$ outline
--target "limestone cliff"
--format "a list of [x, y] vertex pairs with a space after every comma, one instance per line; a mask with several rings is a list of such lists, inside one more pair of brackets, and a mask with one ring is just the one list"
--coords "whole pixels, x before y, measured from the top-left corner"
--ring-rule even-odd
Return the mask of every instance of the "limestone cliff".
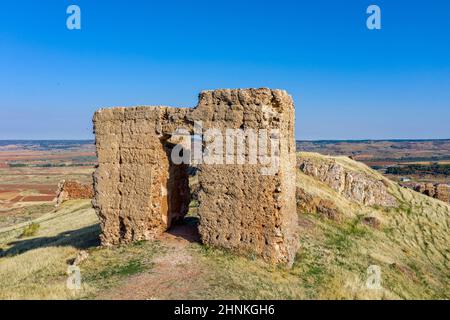
[[416, 183], [412, 188], [416, 191], [426, 195], [445, 202], [449, 203], [450, 201], [450, 188], [449, 186], [444, 184], [422, 183]]
[[[370, 174], [361, 166], [359, 171], [354, 168], [345, 165], [345, 159], [343, 163], [338, 163], [335, 158], [322, 156], [318, 157], [310, 153], [301, 153], [297, 160], [297, 164], [301, 171], [307, 175], [312, 177], [324, 183], [346, 198], [364, 205], [370, 206], [377, 205], [385, 207], [393, 207], [397, 205], [396, 199], [387, 191], [389, 183], [387, 179], [376, 177]], [[350, 158], [348, 161], [352, 161]]]

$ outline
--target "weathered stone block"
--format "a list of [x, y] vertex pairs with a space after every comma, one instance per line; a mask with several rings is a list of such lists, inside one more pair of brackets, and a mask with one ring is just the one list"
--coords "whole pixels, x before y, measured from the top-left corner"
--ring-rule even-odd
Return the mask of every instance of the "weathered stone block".
[[[194, 109], [161, 107], [145, 107], [101, 109], [93, 116], [99, 162], [99, 166], [95, 174], [95, 207], [100, 218], [103, 232], [102, 243], [107, 245], [144, 239], [150, 239], [167, 230], [173, 221], [181, 219], [187, 212], [190, 199], [187, 170], [188, 164], [175, 164], [170, 157], [174, 142], [169, 140], [177, 129], [182, 128], [194, 133], [194, 123], [200, 123], [204, 130], [217, 133], [225, 138], [229, 129], [246, 132], [243, 155], [234, 157], [233, 153], [240, 151], [237, 145], [226, 149], [226, 138], [214, 148], [205, 146], [204, 163], [199, 165], [199, 231], [203, 243], [230, 249], [237, 252], [256, 254], [273, 263], [292, 264], [298, 246], [295, 189], [295, 168], [294, 109], [291, 97], [284, 90], [256, 89], [204, 91], [200, 94], [198, 106]], [[208, 143], [219, 143], [220, 137], [210, 137]], [[226, 154], [230, 155], [231, 163], [224, 159], [217, 161]], [[260, 130], [267, 130], [266, 135], [259, 138]], [[260, 149], [257, 154], [253, 154], [256, 146]]]

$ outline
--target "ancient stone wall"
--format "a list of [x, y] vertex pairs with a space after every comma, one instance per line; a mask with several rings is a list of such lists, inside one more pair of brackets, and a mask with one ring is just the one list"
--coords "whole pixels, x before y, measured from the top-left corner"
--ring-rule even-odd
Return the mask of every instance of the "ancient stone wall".
[[278, 129], [280, 136], [280, 148], [279, 167], [276, 173], [262, 174], [262, 169], [272, 165], [249, 164], [249, 149], [246, 150], [246, 165], [230, 164], [214, 165], [202, 164], [199, 168], [200, 191], [199, 195], [200, 233], [203, 242], [211, 245], [228, 248], [242, 253], [251, 252], [262, 256], [268, 261], [289, 263], [293, 262], [297, 241], [296, 232], [297, 222], [295, 192], [295, 160], [294, 121], [294, 108], [291, 98], [285, 91], [262, 89], [260, 90], [232, 90], [210, 91], [201, 94], [198, 109], [192, 112], [195, 119], [202, 119], [204, 128], [233, 129]]
[[[94, 117], [94, 128], [96, 136], [97, 153], [99, 165], [94, 175], [95, 193], [94, 206], [100, 218], [102, 229], [101, 242], [105, 245], [110, 245], [126, 242], [151, 239], [168, 229], [173, 221], [182, 217], [187, 211], [189, 200], [189, 190], [187, 176], [183, 174], [183, 166], [174, 166], [169, 162], [170, 148], [170, 143], [166, 143], [168, 138], [163, 132], [171, 132], [178, 123], [174, 118], [184, 119], [187, 109], [179, 109], [164, 107], [135, 107], [133, 108], [116, 108], [99, 110]], [[174, 125], [173, 129], [170, 124]]]
[[[276, 156], [266, 161], [252, 162], [252, 151], [256, 141], [246, 139], [244, 156], [238, 159], [238, 142], [230, 150], [219, 144], [224, 153], [223, 162], [217, 161], [216, 150], [205, 146], [203, 162], [198, 165], [200, 233], [202, 242], [210, 245], [227, 248], [240, 253], [255, 253], [270, 262], [292, 264], [297, 247], [297, 221], [295, 191], [295, 168], [294, 109], [292, 99], [285, 91], [265, 89], [246, 89], [242, 90], [218, 90], [201, 92], [198, 107], [191, 109], [160, 107], [144, 107], [101, 109], [94, 115], [94, 127], [99, 165], [94, 176], [95, 188], [94, 206], [100, 218], [103, 232], [101, 238], [103, 245], [153, 238], [168, 229], [173, 221], [181, 218], [186, 214], [190, 198], [186, 164], [175, 164], [170, 157], [172, 149], [177, 142], [173, 135], [176, 129], [183, 128], [193, 133], [198, 122], [204, 130], [214, 129], [227, 139], [230, 128], [239, 133], [244, 132], [270, 130], [258, 142], [258, 146], [268, 144], [268, 154], [275, 149]], [[272, 141], [279, 141], [279, 148], [271, 145]], [[202, 137], [206, 141], [212, 137]]]

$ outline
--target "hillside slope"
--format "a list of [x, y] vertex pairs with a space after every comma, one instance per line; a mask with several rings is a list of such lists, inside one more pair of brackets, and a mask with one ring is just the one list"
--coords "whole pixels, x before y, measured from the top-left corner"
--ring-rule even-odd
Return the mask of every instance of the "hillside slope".
[[[327, 210], [307, 211], [300, 198], [298, 209], [299, 219], [300, 248], [292, 269], [270, 266], [254, 256], [236, 256], [224, 250], [203, 246], [187, 235], [194, 229], [195, 209], [191, 214], [186, 225], [178, 227], [154, 242], [143, 242], [111, 248], [97, 248], [99, 231], [98, 221], [88, 200], [70, 201], [32, 221], [40, 226], [33, 234], [26, 235], [24, 231], [29, 224], [22, 224], [0, 229], [0, 299], [34, 298], [51, 299], [105, 298], [110, 299], [288, 299], [426, 299], [431, 298], [450, 299], [450, 257], [450, 205], [398, 186], [362, 164], [344, 157], [327, 157], [316, 154], [302, 153], [299, 160], [306, 159], [313, 165], [333, 161], [353, 176], [362, 174], [367, 181], [382, 182], [388, 196], [395, 198], [395, 206], [367, 205], [352, 198], [352, 188], [331, 187], [326, 182], [297, 170], [297, 187], [310, 198], [327, 205]], [[80, 266], [82, 278], [82, 290], [72, 291], [66, 288], [67, 266], [83, 250], [90, 255]], [[368, 268], [371, 264], [378, 266], [381, 273], [381, 289], [367, 288]], [[331, 207], [335, 215], [322, 214]]]
[[[348, 171], [362, 174], [374, 182], [382, 181], [388, 193], [396, 199], [397, 205], [384, 207], [379, 205], [367, 206], [352, 200], [330, 187], [325, 183], [305, 174], [299, 170], [297, 174], [297, 186], [317, 197], [330, 200], [343, 215], [342, 222], [337, 222], [327, 219], [322, 219], [300, 212], [300, 217], [307, 226], [310, 222], [315, 226], [303, 228], [302, 239], [303, 248], [310, 253], [317, 253], [322, 245], [325, 254], [319, 256], [316, 262], [323, 261], [323, 267], [335, 275], [330, 277], [330, 281], [347, 285], [347, 290], [339, 290], [343, 297], [366, 297], [379, 296], [387, 298], [403, 298], [407, 299], [428, 298], [449, 298], [450, 294], [449, 282], [450, 278], [450, 205], [402, 187], [361, 163], [352, 160], [347, 157], [329, 157], [311, 153], [301, 153], [299, 157], [317, 163], [331, 160]], [[366, 272], [368, 265], [378, 265], [381, 270], [383, 291], [367, 290], [361, 280], [367, 278]], [[377, 221], [375, 227], [365, 226], [366, 221]]]

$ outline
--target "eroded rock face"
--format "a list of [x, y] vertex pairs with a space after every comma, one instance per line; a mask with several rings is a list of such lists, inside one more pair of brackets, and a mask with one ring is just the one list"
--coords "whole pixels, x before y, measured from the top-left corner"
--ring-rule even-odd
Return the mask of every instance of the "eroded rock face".
[[371, 227], [376, 229], [380, 229], [381, 225], [381, 223], [379, 219], [375, 217], [371, 216], [366, 216], [368, 217], [363, 217], [362, 222], [362, 223], [367, 225]]
[[[169, 156], [173, 147], [172, 135], [175, 130], [183, 128], [192, 133], [195, 122], [200, 122], [205, 130], [214, 129], [226, 136], [227, 129], [244, 130], [276, 129], [280, 144], [276, 168], [273, 172], [273, 163], [254, 163], [250, 161], [250, 148], [255, 142], [246, 142], [244, 163], [239, 162], [235, 156], [237, 146], [223, 152], [235, 160], [230, 163], [203, 161], [198, 167], [199, 189], [198, 193], [200, 224], [199, 229], [202, 242], [210, 245], [227, 248], [240, 253], [254, 253], [273, 263], [292, 264], [298, 246], [297, 233], [297, 220], [295, 196], [295, 170], [294, 109], [292, 99], [285, 91], [265, 89], [246, 89], [242, 90], [218, 90], [201, 92], [197, 108], [185, 109], [162, 107], [148, 107], [101, 109], [93, 116], [99, 165], [94, 176], [96, 194], [94, 204], [100, 218], [103, 232], [101, 238], [103, 244], [108, 245], [144, 239], [151, 239], [168, 229], [174, 220], [182, 218], [187, 211], [190, 200], [187, 165], [175, 165]], [[207, 150], [208, 158], [214, 155], [213, 150]]]
[[450, 201], [450, 188], [449, 186], [444, 184], [422, 183], [417, 183], [419, 184], [415, 184], [412, 188], [416, 191], [422, 193], [426, 195], [440, 200], [449, 203]]
[[339, 209], [335, 203], [329, 200], [314, 196], [310, 194], [303, 189], [298, 186], [296, 190], [296, 195], [297, 207], [301, 212], [306, 213], [318, 214], [323, 216], [334, 221], [342, 221], [343, 213]]
[[342, 166], [332, 159], [329, 159], [318, 162], [306, 158], [298, 157], [298, 166], [304, 173], [321, 181], [348, 199], [364, 205], [378, 205], [387, 207], [392, 206], [396, 206], [397, 202], [395, 198], [387, 192], [387, 188], [383, 181], [375, 179], [363, 173], [347, 170]]
[[94, 196], [94, 192], [93, 185], [83, 184], [77, 181], [63, 180], [59, 183], [58, 187], [56, 201], [56, 205], [59, 206], [63, 202], [67, 200], [82, 199], [92, 199]]
[[435, 187], [436, 192], [435, 193], [435, 198], [448, 203], [450, 202], [450, 188], [448, 185], [442, 184], [437, 184]]

